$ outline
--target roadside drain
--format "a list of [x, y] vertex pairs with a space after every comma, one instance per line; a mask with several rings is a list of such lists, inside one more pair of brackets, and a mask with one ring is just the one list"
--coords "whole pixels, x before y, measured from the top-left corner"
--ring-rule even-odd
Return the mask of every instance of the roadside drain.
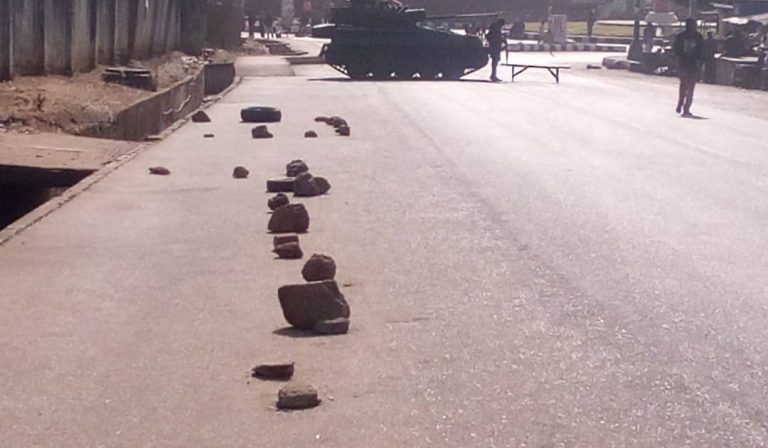
[[52, 199], [58, 196], [93, 172], [89, 170], [76, 170], [44, 169], [18, 166], [0, 165], [0, 231], [12, 224], [17, 220]]

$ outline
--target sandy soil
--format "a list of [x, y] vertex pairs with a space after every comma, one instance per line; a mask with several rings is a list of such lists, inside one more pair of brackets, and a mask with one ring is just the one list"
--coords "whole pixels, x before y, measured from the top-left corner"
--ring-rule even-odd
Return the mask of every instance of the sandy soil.
[[[29, 133], [44, 132], [64, 132], [77, 135], [96, 124], [109, 121], [116, 113], [130, 105], [153, 94], [153, 92], [104, 82], [100, 77], [104, 67], [99, 67], [89, 73], [77, 74], [71, 77], [63, 76], [34, 76], [20, 77], [10, 82], [0, 83], [0, 131], [9, 131]], [[147, 68], [152, 70], [159, 90], [169, 87], [202, 69], [204, 63], [198, 58], [190, 57], [178, 52], [173, 53], [145, 61], [132, 61], [129, 66], [139, 68]], [[224, 60], [234, 57], [226, 52], [216, 51], [213, 60]]]

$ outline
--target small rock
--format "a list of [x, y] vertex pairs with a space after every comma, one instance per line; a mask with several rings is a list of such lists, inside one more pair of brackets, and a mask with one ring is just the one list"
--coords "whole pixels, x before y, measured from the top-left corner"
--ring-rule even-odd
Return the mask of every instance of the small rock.
[[286, 178], [276, 178], [267, 180], [266, 186], [268, 192], [274, 193], [285, 192], [293, 192], [294, 188], [295, 179], [291, 177]]
[[233, 173], [233, 177], [236, 179], [244, 179], [248, 178], [250, 173], [248, 169], [242, 166], [238, 166], [234, 168]]
[[336, 128], [336, 133], [341, 136], [350, 136], [351, 134], [351, 130], [349, 126], [345, 125]]
[[350, 317], [350, 308], [344, 296], [340, 291], [336, 282], [332, 280], [284, 286], [278, 289], [279, 301], [286, 321], [294, 327], [310, 331], [318, 322]]
[[305, 172], [300, 174], [295, 178], [293, 191], [296, 197], [312, 197], [326, 194], [331, 188], [330, 183], [324, 178], [320, 177], [316, 177], [307, 172]]
[[288, 242], [290, 243], [281, 244], [275, 247], [274, 252], [282, 259], [299, 259], [303, 258], [303, 252], [298, 242]]
[[267, 125], [261, 125], [253, 128], [251, 132], [252, 132], [252, 138], [257, 139], [266, 139], [273, 138], [273, 135], [269, 131]]
[[268, 226], [269, 231], [273, 233], [303, 233], [308, 230], [310, 223], [310, 218], [308, 212], [303, 204], [289, 204], [278, 208], [274, 211], [269, 221]]
[[206, 133], [205, 135], [204, 133], [204, 138], [213, 138], [216, 136], [212, 133]]
[[587, 67], [587, 69], [594, 70], [601, 70], [602, 68], [602, 66], [593, 64], [588, 64]]
[[191, 116], [191, 118], [192, 122], [197, 123], [207, 123], [211, 122], [211, 120], [207, 113], [205, 111], [199, 110]]
[[257, 366], [252, 369], [252, 377], [268, 380], [288, 380], [294, 375], [294, 363], [284, 363], [282, 364], [264, 364]]
[[313, 130], [308, 130], [310, 131], [306, 131], [304, 135], [305, 138], [318, 138], [318, 134]]
[[291, 243], [299, 243], [299, 236], [295, 234], [290, 234], [286, 235], [276, 235], [273, 239], [273, 244], [275, 248], [280, 245]]
[[277, 195], [273, 197], [268, 200], [268, 206], [270, 210], [274, 210], [278, 208], [289, 204], [290, 202], [288, 196], [282, 193], [278, 193]]
[[149, 173], [153, 175], [156, 175], [167, 176], [171, 174], [170, 170], [164, 167], [160, 166], [155, 166], [157, 167], [153, 167], [149, 168]]
[[291, 384], [281, 388], [278, 394], [277, 408], [284, 410], [298, 410], [314, 408], [320, 404], [320, 400], [316, 389], [310, 385]]
[[337, 128], [343, 126], [348, 126], [348, 124], [346, 120], [340, 117], [336, 116], [326, 119], [326, 123], [331, 126], [335, 128]]
[[314, 282], [318, 281], [331, 280], [335, 278], [337, 268], [335, 262], [332, 257], [322, 254], [314, 254], [305, 264], [302, 270], [302, 275], [305, 280], [309, 282]]
[[299, 159], [300, 160], [294, 160], [290, 162], [286, 165], [286, 176], [291, 177], [295, 177], [302, 173], [309, 171], [309, 167], [304, 161]]
[[318, 334], [325, 335], [336, 335], [347, 334], [349, 330], [350, 324], [350, 320], [346, 318], [337, 318], [337, 319], [322, 321], [317, 323], [312, 329], [313, 332]]

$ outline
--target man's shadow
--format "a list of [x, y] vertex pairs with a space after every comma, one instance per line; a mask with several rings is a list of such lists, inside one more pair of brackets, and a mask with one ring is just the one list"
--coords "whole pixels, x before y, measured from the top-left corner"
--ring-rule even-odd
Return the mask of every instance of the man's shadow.
[[681, 115], [681, 118], [699, 120], [709, 120], [709, 118], [693, 114], [689, 114], [691, 115]]

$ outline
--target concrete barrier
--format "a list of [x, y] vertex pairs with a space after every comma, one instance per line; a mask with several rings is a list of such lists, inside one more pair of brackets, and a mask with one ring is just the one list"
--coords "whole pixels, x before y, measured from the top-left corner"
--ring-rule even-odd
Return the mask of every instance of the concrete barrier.
[[93, 127], [83, 132], [83, 136], [134, 141], [140, 141], [151, 135], [158, 134], [171, 125], [200, 107], [205, 96], [205, 70], [198, 74], [190, 77], [173, 87], [156, 93], [152, 97], [139, 101], [116, 115], [112, 120]]
[[228, 63], [213, 63], [205, 66], [205, 88], [204, 90], [206, 95], [215, 95], [220, 93], [230, 86], [234, 82], [236, 74], [235, 65], [233, 62]]

